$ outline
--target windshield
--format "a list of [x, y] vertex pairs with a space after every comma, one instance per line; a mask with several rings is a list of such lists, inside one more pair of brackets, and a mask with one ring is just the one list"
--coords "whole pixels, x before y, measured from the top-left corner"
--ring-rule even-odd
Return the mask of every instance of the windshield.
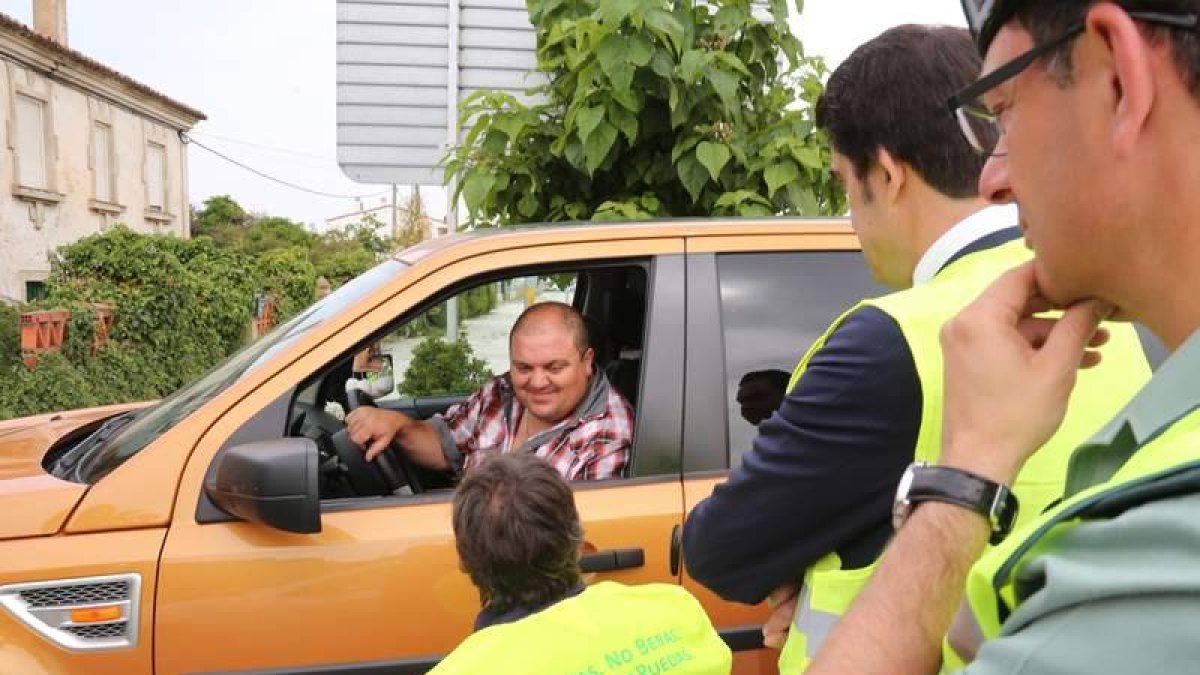
[[88, 484], [95, 483], [141, 450], [152, 441], [236, 382], [259, 367], [313, 328], [339, 313], [355, 302], [400, 274], [409, 265], [396, 260], [388, 260], [352, 280], [259, 340], [242, 349], [194, 383], [179, 390], [156, 405], [141, 412], [104, 443], [98, 445], [80, 461], [69, 479]]

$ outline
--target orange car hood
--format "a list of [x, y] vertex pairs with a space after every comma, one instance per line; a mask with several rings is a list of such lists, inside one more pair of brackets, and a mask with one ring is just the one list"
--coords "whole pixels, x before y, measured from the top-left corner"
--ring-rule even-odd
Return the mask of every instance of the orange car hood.
[[76, 505], [87, 490], [88, 486], [64, 481], [50, 475], [42, 468], [42, 459], [53, 444], [67, 434], [81, 426], [129, 409], [128, 405], [39, 416], [0, 422], [0, 540], [55, 534], [59, 531]]

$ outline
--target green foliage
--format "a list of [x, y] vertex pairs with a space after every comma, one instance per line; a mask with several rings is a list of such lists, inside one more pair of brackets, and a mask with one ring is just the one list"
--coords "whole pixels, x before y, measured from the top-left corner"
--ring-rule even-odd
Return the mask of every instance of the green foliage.
[[[369, 213], [361, 222], [344, 230], [334, 230], [319, 236], [309, 232], [304, 225], [282, 217], [255, 215], [249, 214], [229, 196], [216, 196], [205, 201], [202, 209], [193, 213], [193, 237], [209, 237], [219, 248], [249, 256], [256, 264], [278, 268], [278, 251], [287, 250], [299, 251], [295, 255], [306, 258], [315, 270], [315, 276], [324, 276], [335, 287], [371, 268], [386, 254], [398, 248], [397, 242], [378, 234], [383, 223]], [[288, 298], [293, 301], [282, 315], [287, 316], [306, 306], [311, 299], [302, 302], [299, 295], [289, 293]], [[290, 267], [307, 277], [307, 267], [291, 260]]]
[[485, 285], [473, 288], [457, 296], [458, 314], [460, 320], [471, 318], [489, 313], [495, 308], [499, 297], [493, 284], [485, 284]]
[[[499, 295], [494, 283], [470, 289], [455, 297], [459, 321], [490, 313], [499, 302]], [[439, 303], [405, 325], [401, 334], [405, 337], [440, 336], [445, 334], [446, 328], [445, 303]]]
[[830, 178], [830, 151], [823, 135], [814, 130], [813, 105], [822, 91], [823, 60], [807, 56], [787, 25], [785, 1], [772, 1], [773, 22], [761, 22], [753, 16], [749, 0], [680, 3], [663, 0], [528, 0], [529, 13], [536, 31], [538, 68], [550, 82], [534, 90], [545, 102], [529, 105], [506, 93], [481, 91], [464, 100], [461, 124], [471, 127], [463, 143], [447, 156], [446, 173], [466, 202], [473, 226], [573, 220], [617, 220], [675, 216], [741, 216], [837, 214], [845, 210], [845, 196]]
[[88, 302], [106, 302], [115, 305], [112, 339], [140, 349], [148, 359], [159, 360], [167, 371], [163, 395], [201, 375], [218, 361], [244, 344], [253, 295], [261, 285], [258, 266], [244, 253], [221, 248], [212, 239], [185, 240], [163, 235], [142, 235], [119, 226], [103, 234], [88, 237], [60, 249], [52, 260], [47, 306], [73, 306]]
[[191, 218], [192, 237], [207, 236], [219, 242], [229, 245], [239, 244], [242, 238], [244, 228], [251, 218], [247, 212], [228, 195], [213, 196], [203, 202], [203, 207], [200, 211], [193, 210]]
[[383, 256], [396, 248], [395, 242], [380, 235], [379, 230], [384, 224], [376, 217], [369, 213], [361, 221], [342, 230], [331, 230], [314, 241], [310, 253], [318, 275], [326, 278], [336, 287], [374, 266]]
[[245, 229], [243, 244], [245, 251], [252, 255], [259, 255], [276, 250], [294, 248], [309, 249], [317, 237], [310, 233], [300, 224], [285, 218], [268, 216], [258, 219]]
[[315, 298], [317, 272], [304, 249], [296, 247], [269, 250], [259, 256], [257, 262], [257, 270], [260, 288], [276, 297], [280, 317], [291, 317], [311, 304]]
[[40, 356], [37, 368], [31, 371], [19, 362], [0, 365], [0, 376], [6, 384], [0, 391], [0, 419], [4, 419], [120, 402], [148, 401], [160, 398], [174, 389], [174, 379], [167, 374], [163, 364], [147, 358], [139, 347], [110, 343], [95, 356], [78, 362], [69, 356], [70, 349]]
[[402, 250], [417, 244], [431, 236], [431, 221], [425, 211], [419, 185], [413, 185], [402, 216], [401, 231], [397, 234], [396, 248]]
[[0, 371], [18, 362], [20, 349], [20, 333], [19, 314], [18, 310], [0, 302]]
[[412, 359], [399, 388], [401, 393], [408, 396], [420, 396], [474, 392], [491, 378], [492, 374], [485, 361], [474, 357], [474, 353], [468, 342], [463, 339], [450, 343], [438, 337], [430, 337], [419, 344], [413, 351]]
[[5, 385], [0, 391], [0, 419], [19, 417], [53, 411], [95, 406], [101, 404], [86, 373], [74, 365], [63, 353], [49, 353], [40, 358], [38, 368], [32, 372], [21, 363], [13, 364], [0, 371]]

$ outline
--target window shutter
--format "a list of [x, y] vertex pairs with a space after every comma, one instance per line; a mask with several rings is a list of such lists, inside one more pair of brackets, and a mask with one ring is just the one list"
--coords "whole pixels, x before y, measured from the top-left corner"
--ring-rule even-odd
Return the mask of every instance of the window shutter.
[[147, 149], [146, 171], [147, 175], [148, 205], [151, 210], [165, 211], [165, 182], [164, 178], [165, 166], [165, 147], [155, 144], [148, 144]]
[[115, 198], [112, 188], [112, 168], [113, 164], [112, 149], [112, 128], [104, 124], [95, 124], [93, 132], [93, 162], [95, 181], [95, 197], [98, 201], [107, 202], [115, 202]]
[[17, 136], [17, 162], [19, 170], [18, 184], [25, 187], [47, 189], [45, 118], [44, 102], [21, 94], [16, 96]]

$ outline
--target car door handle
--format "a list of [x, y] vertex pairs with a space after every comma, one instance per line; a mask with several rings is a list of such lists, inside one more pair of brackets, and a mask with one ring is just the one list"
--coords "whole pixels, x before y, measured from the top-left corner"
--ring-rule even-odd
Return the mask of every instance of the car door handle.
[[583, 556], [579, 560], [580, 570], [585, 573], [601, 572], [641, 567], [644, 565], [644, 551], [640, 548], [633, 548], [629, 549], [619, 549], [600, 551]]
[[681, 534], [682, 528], [680, 524], [676, 524], [673, 529], [671, 535], [669, 559], [670, 569], [670, 574], [675, 577], [679, 576], [682, 556], [682, 548]]

